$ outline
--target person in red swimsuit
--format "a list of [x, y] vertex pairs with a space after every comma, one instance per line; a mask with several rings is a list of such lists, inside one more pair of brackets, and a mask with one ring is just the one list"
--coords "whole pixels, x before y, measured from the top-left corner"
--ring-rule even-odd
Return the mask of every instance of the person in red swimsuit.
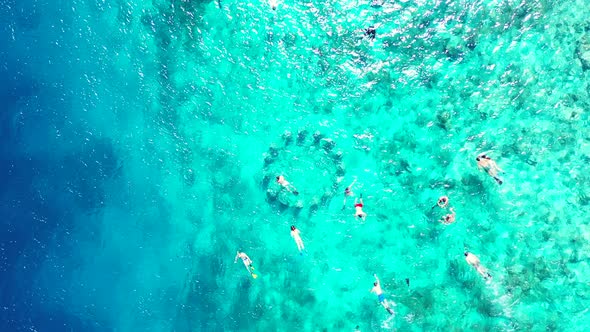
[[363, 206], [362, 193], [360, 196], [360, 202], [357, 202], [357, 200], [355, 197], [355, 217], [359, 217], [360, 218], [364, 221], [365, 220], [367, 215], [363, 210]]

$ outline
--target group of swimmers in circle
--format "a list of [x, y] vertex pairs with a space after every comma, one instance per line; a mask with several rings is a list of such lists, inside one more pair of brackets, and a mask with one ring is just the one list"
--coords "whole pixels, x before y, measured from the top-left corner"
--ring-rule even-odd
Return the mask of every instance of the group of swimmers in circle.
[[[498, 177], [499, 173], [504, 171], [489, 157], [484, 153], [478, 155], [476, 158], [477, 165], [480, 170], [483, 170], [500, 185], [504, 182]], [[395, 302], [387, 300], [381, 287], [380, 281], [376, 274], [374, 274], [375, 281], [371, 290], [377, 297], [379, 302], [391, 316], [396, 313], [391, 306], [396, 306]], [[441, 217], [440, 222], [446, 225], [454, 223], [456, 219], [456, 214], [453, 207], [449, 207], [450, 199], [446, 196], [441, 196], [432, 208], [438, 207], [442, 209], [448, 208], [449, 213]], [[482, 266], [479, 258], [471, 252], [465, 251], [464, 254], [466, 262], [471, 266], [486, 280], [493, 278], [486, 268]], [[249, 274], [256, 280], [257, 276], [254, 272], [253, 262], [245, 252], [238, 251], [235, 257], [234, 263], [241, 259]], [[290, 234], [294, 241], [300, 254], [303, 254], [305, 247], [301, 237], [300, 230], [293, 225], [290, 225]], [[355, 198], [354, 204], [355, 210], [354, 216], [364, 221], [368, 215], [363, 210], [363, 203], [362, 194], [360, 194], [359, 199]], [[300, 194], [297, 190], [291, 183], [287, 181], [283, 175], [276, 176], [276, 181], [282, 188], [295, 195]], [[346, 201], [348, 197], [354, 196], [352, 189], [357, 180], [355, 178], [351, 184], [345, 188], [344, 193], [343, 210], [346, 205]], [[408, 286], [409, 286], [409, 279], [405, 279]]]

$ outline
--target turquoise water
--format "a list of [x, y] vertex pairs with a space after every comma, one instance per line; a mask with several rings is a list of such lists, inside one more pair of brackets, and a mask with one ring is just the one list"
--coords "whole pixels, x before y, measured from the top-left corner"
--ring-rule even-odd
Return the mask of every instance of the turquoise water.
[[[30, 166], [3, 190], [2, 214], [8, 226], [4, 237], [23, 236], [13, 258], [3, 252], [4, 329], [131, 331], [354, 331], [502, 331], [585, 331], [590, 323], [590, 230], [587, 225], [590, 208], [590, 133], [589, 129], [590, 5], [585, 1], [387, 1], [375, 8], [366, 1], [280, 2], [274, 12], [265, 1], [153, 1], [75, 1], [71, 3], [13, 2], [3, 6], [3, 42], [11, 51], [2, 53], [4, 68], [19, 68], [6, 78], [7, 92], [3, 152], [8, 174]], [[474, 157], [485, 151], [506, 171], [501, 186], [477, 168]], [[390, 317], [371, 292], [374, 273], [379, 276], [387, 298], [396, 303], [396, 316]], [[437, 222], [446, 212], [432, 207], [440, 195], [447, 195], [458, 216], [451, 226]], [[465, 249], [477, 255], [493, 276], [487, 283], [464, 260]], [[240, 248], [252, 258], [258, 278], [254, 279], [233, 258]], [[300, 256], [288, 230], [291, 224], [300, 228], [307, 254]], [[281, 173], [300, 191], [298, 196], [281, 189], [273, 179]], [[366, 222], [354, 218], [353, 201], [363, 193]], [[343, 210], [343, 190], [355, 177], [354, 193]], [[361, 29], [377, 24], [376, 39], [365, 38]], [[17, 211], [31, 220], [33, 233]], [[11, 195], [24, 185], [28, 194]], [[23, 207], [29, 196], [34, 207]], [[9, 296], [9, 287], [20, 291]]]

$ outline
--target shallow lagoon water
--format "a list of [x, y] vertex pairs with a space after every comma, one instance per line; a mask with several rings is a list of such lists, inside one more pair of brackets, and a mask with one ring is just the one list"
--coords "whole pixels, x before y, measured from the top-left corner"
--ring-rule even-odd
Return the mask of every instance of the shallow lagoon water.
[[[0, 251], [1, 330], [234, 331], [363, 331], [395, 330], [404, 331], [585, 331], [589, 318], [589, 179], [585, 172], [590, 156], [588, 76], [590, 72], [590, 7], [583, 1], [398, 1], [371, 8], [368, 1], [280, 2], [275, 12], [264, 2], [243, 3], [236, 1], [71, 2], [9, 1], [0, 6], [1, 21], [2, 161], [1, 215], [4, 224]], [[477, 169], [474, 157], [485, 151], [505, 170], [502, 187]], [[363, 194], [367, 221], [354, 220], [353, 196], [342, 210], [343, 190], [356, 177], [355, 196]], [[389, 299], [396, 302], [396, 316], [390, 317], [369, 291], [376, 272]], [[458, 220], [447, 227], [437, 221], [445, 212], [432, 207], [440, 195], [448, 195]], [[477, 254], [494, 277], [486, 283], [463, 259], [464, 249]], [[252, 258], [259, 278], [253, 280], [233, 257], [239, 248]], [[292, 223], [300, 229], [308, 251], [301, 257], [288, 233]], [[301, 193], [296, 196], [280, 190], [273, 179], [281, 172]], [[361, 29], [377, 25], [376, 39], [366, 38]]]

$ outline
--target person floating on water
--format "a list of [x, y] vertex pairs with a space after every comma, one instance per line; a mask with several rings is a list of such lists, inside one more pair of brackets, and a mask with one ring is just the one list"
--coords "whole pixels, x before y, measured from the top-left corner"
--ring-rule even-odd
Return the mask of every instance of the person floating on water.
[[236, 263], [238, 258], [240, 258], [244, 264], [247, 270], [254, 279], [256, 279], [257, 275], [253, 272], [254, 270], [253, 264], [252, 260], [248, 257], [248, 255], [243, 252], [237, 251], [237, 254], [234, 260], [234, 263]]
[[471, 253], [466, 251], [464, 254], [465, 255], [465, 259], [467, 263], [474, 267], [481, 276], [485, 279], [492, 278], [491, 274], [488, 272], [486, 268], [482, 266], [478, 257]]
[[269, 0], [268, 2], [272, 10], [276, 10], [278, 5], [278, 4], [277, 0]]
[[280, 175], [276, 177], [277, 184], [278, 183], [288, 191], [293, 193], [294, 195], [298, 195], [299, 193], [296, 188], [285, 179], [284, 176]]
[[357, 203], [357, 199], [355, 197], [355, 217], [358, 217], [365, 221], [367, 215], [363, 210], [363, 206], [362, 193], [360, 196], [360, 202]]
[[372, 26], [370, 26], [364, 30], [365, 35], [366, 35], [369, 39], [374, 40], [376, 36], [376, 27]]
[[293, 224], [291, 227], [291, 233], [290, 231], [291, 236], [295, 241], [297, 246], [300, 253], [305, 249], [304, 246], [303, 242], [300, 236], [300, 232]]
[[356, 183], [357, 179], [355, 178], [351, 184], [345, 188], [344, 192], [343, 209], [345, 208], [346, 202], [347, 201], [347, 197], [351, 196], [355, 195], [354, 194], [352, 190], [353, 185]]
[[[378, 300], [381, 305], [387, 310], [390, 315], [394, 315], [395, 313], [393, 309], [391, 309], [390, 305], [387, 299], [386, 299], [382, 289], [380, 285], [380, 282], [376, 274], [374, 274], [375, 279], [374, 286], [371, 290], [371, 292], [376, 294], [378, 296]], [[392, 304], [395, 305], [395, 303]]]
[[440, 208], [444, 208], [448, 205], [449, 201], [449, 198], [446, 196], [442, 196], [438, 199], [437, 204]]
[[456, 213], [455, 212], [453, 207], [452, 207], [448, 210], [452, 213], [450, 213], [446, 215], [441, 218], [441, 222], [445, 224], [450, 224], [454, 222], [455, 222]]
[[483, 169], [484, 170], [492, 177], [496, 180], [496, 182], [501, 185], [504, 182], [499, 178], [498, 177], [498, 172], [504, 172], [490, 157], [485, 154], [481, 154], [476, 157], [477, 164], [479, 169]]

